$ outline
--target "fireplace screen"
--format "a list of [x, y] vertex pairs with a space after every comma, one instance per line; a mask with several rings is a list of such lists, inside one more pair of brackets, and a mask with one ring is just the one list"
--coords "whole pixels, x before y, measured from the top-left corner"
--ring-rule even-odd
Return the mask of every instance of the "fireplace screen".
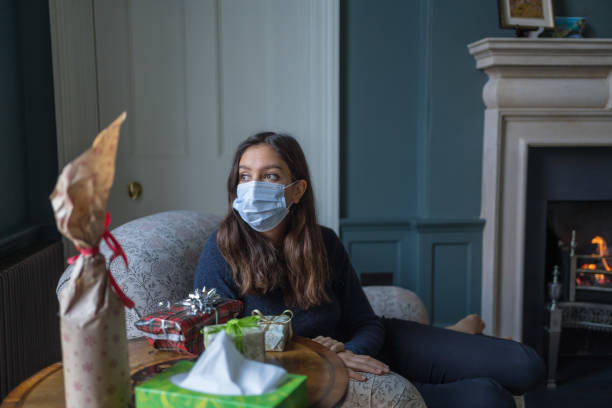
[[612, 257], [609, 253], [605, 239], [599, 235], [593, 238], [590, 242], [596, 246], [594, 253], [588, 254], [577, 254], [575, 248], [577, 244], [575, 231], [573, 231], [571, 244], [571, 276], [575, 286], [574, 290], [577, 288], [581, 290], [591, 290], [612, 291], [612, 268], [609, 266], [612, 265]]
[[547, 213], [548, 229], [548, 260], [547, 265], [561, 265], [561, 272], [566, 290], [565, 298], [571, 301], [604, 301], [612, 304], [612, 255], [608, 247], [608, 243], [612, 243], [612, 201], [549, 201]]

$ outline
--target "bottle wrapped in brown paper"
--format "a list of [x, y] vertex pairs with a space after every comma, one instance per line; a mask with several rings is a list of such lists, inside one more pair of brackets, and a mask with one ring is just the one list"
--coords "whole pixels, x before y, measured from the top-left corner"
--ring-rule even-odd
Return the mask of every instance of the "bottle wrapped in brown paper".
[[107, 226], [106, 207], [115, 172], [115, 160], [120, 128], [126, 116], [124, 112], [111, 124], [98, 134], [91, 148], [65, 166], [59, 177], [51, 198], [58, 229], [65, 236], [72, 241], [80, 253], [76, 261], [69, 284], [62, 294], [60, 305], [61, 333], [66, 406], [70, 408], [93, 407], [128, 407], [131, 399], [128, 353], [125, 321], [124, 302], [130, 302], [116, 285], [108, 272], [104, 256], [99, 252], [98, 247], [102, 238], [109, 242]]

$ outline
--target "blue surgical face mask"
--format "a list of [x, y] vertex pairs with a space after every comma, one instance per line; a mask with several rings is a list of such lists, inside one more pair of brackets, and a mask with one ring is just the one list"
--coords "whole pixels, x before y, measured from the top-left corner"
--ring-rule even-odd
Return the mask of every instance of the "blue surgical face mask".
[[264, 232], [272, 230], [281, 223], [289, 211], [286, 205], [284, 190], [294, 184], [294, 182], [286, 186], [282, 184], [267, 182], [251, 181], [237, 185], [237, 196], [233, 203], [233, 208], [239, 213], [241, 217], [250, 227], [259, 232]]

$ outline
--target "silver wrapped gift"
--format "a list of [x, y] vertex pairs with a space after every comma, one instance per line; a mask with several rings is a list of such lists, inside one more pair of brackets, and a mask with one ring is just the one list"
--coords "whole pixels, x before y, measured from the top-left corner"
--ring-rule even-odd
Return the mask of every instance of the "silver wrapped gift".
[[259, 316], [258, 325], [264, 329], [265, 351], [284, 351], [286, 345], [289, 339], [291, 339], [293, 334], [291, 321], [293, 317], [293, 312], [290, 310], [286, 310], [279, 315], [275, 316], [267, 316], [262, 314], [259, 310], [256, 309], [252, 311], [252, 316]]

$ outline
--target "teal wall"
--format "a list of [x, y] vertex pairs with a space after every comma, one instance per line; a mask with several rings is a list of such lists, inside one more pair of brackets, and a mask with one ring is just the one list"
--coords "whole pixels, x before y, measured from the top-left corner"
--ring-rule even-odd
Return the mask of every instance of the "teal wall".
[[48, 198], [57, 176], [57, 153], [55, 127], [53, 85], [48, 2], [37, 0], [6, 0], [0, 2], [0, 90], [0, 178], [3, 197], [0, 201], [0, 256], [10, 250], [42, 240], [56, 239], [52, 226], [54, 222]]
[[[468, 51], [467, 44], [488, 37], [512, 37], [513, 31], [499, 29], [497, 1], [467, 0], [341, 0], [341, 116], [342, 176], [341, 236], [358, 272], [378, 273], [393, 272], [393, 283], [416, 291], [425, 302], [433, 324], [442, 325], [452, 323], [467, 313], [480, 312], [482, 232], [485, 220], [480, 220], [482, 144], [484, 105], [481, 94], [488, 77], [475, 68], [475, 61]], [[555, 1], [556, 15], [585, 15], [591, 25], [586, 35], [612, 38], [612, 1], [588, 0]]]

